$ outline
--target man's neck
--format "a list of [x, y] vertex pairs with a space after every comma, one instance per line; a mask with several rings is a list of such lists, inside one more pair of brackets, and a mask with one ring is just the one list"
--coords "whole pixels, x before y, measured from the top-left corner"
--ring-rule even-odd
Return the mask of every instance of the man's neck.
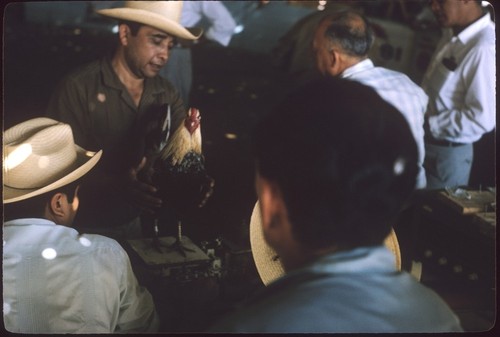
[[115, 55], [111, 61], [112, 66], [119, 79], [127, 90], [136, 106], [138, 106], [143, 92], [144, 84], [144, 78], [137, 77], [128, 66], [122, 54], [118, 51]]
[[455, 37], [468, 27], [483, 17], [485, 13], [480, 7], [477, 11], [473, 11], [469, 17], [469, 19], [465, 23], [461, 25], [454, 26], [453, 25], [452, 30]]
[[361, 57], [353, 56], [349, 56], [345, 55], [347, 56], [342, 60], [342, 68], [341, 66], [342, 71], [339, 74], [340, 76], [348, 69], [367, 59], [368, 57], [369, 56]]
[[144, 78], [140, 78], [135, 75], [123, 60], [124, 59], [120, 57], [116, 56], [111, 61], [113, 69], [122, 83], [128, 88], [136, 88], [143, 85]]

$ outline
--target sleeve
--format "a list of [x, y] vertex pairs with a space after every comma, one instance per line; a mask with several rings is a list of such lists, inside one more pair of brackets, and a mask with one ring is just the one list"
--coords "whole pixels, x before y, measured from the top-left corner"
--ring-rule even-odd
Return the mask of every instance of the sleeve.
[[88, 133], [89, 128], [85, 110], [86, 105], [87, 107], [87, 100], [83, 91], [71, 77], [66, 77], [57, 85], [49, 101], [45, 116], [71, 125], [75, 141], [75, 143], [84, 148], [95, 151], [100, 150], [93, 145]]
[[205, 35], [209, 39], [217, 42], [224, 46], [228, 45], [234, 32], [236, 26], [236, 22], [224, 4], [219, 1], [202, 1], [202, 6], [203, 16], [207, 18], [210, 23], [210, 26]]
[[458, 135], [465, 138], [477, 138], [477, 135], [481, 135], [492, 130], [495, 126], [496, 103], [495, 98], [495, 85], [496, 77], [491, 75], [495, 73], [495, 46], [489, 46], [479, 45], [462, 61], [465, 62], [464, 71], [461, 80], [465, 89], [465, 97], [462, 106], [445, 111], [440, 112], [439, 115], [429, 117], [429, 125], [432, 132], [435, 136], [450, 137], [455, 137]]
[[135, 275], [132, 269], [130, 261], [126, 252], [122, 250], [121, 264], [124, 268], [120, 282], [120, 305], [117, 323], [115, 328], [116, 332], [124, 332], [128, 333], [137, 332], [157, 332], [159, 329], [159, 318], [157, 314], [152, 296], [147, 289], [139, 285]]

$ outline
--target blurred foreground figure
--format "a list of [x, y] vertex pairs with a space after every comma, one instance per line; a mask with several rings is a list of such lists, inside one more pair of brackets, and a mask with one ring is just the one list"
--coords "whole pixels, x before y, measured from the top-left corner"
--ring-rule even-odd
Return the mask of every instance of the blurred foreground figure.
[[4, 132], [3, 192], [4, 215], [3, 234], [3, 300], [4, 326], [8, 331], [18, 333], [78, 333], [149, 332], [158, 330], [159, 323], [152, 297], [148, 291], [139, 285], [133, 271], [127, 254], [115, 240], [103, 236], [82, 234], [71, 226], [79, 208], [79, 184], [82, 177], [95, 167], [101, 157], [102, 152], [89, 152], [74, 144], [72, 131], [69, 125], [47, 118], [36, 118], [19, 124]]
[[414, 190], [418, 169], [418, 150], [407, 122], [400, 112], [381, 98], [373, 89], [353, 81], [334, 78], [325, 78], [293, 93], [261, 121], [255, 129], [256, 187], [262, 218], [263, 237], [276, 252], [285, 270], [285, 275], [272, 282], [248, 301], [243, 308], [211, 327], [212, 332], [292, 333], [338, 333], [449, 332], [462, 331], [459, 320], [440, 297], [409, 274], [396, 269], [395, 256], [384, 244], [395, 218]]

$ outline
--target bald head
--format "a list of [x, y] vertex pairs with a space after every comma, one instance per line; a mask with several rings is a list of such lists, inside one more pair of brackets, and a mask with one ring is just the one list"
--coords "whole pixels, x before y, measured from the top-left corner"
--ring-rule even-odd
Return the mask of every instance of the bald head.
[[316, 29], [313, 41], [313, 48], [316, 58], [316, 66], [318, 71], [323, 75], [338, 76], [346, 69], [367, 58], [369, 52], [374, 40], [374, 35], [370, 25], [364, 17], [352, 11], [342, 11], [336, 13], [330, 14], [322, 18]]
[[353, 56], [363, 57], [367, 56], [374, 40], [374, 34], [369, 24], [365, 18], [359, 14], [349, 11], [344, 11], [325, 16], [320, 23], [324, 31], [324, 36], [331, 45], [341, 48], [344, 53]]

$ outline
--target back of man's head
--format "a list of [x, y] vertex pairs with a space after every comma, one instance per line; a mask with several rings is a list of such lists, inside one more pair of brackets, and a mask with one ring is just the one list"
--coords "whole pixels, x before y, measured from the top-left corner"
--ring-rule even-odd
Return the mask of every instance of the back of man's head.
[[296, 240], [311, 248], [323, 248], [333, 246], [348, 248], [360, 246], [381, 244], [390, 231], [394, 218], [415, 187], [417, 171], [417, 148], [406, 120], [395, 108], [386, 102], [372, 89], [359, 83], [343, 79], [324, 78], [292, 94], [260, 122], [255, 130], [254, 140], [257, 169], [261, 176], [276, 183], [281, 190]]
[[340, 47], [344, 53], [354, 57], [365, 57], [367, 56], [374, 41], [374, 33], [369, 23], [365, 17], [355, 12], [347, 10], [343, 10], [326, 16], [322, 19], [322, 23], [327, 22], [327, 27], [325, 32], [325, 36], [331, 45], [336, 45]]

